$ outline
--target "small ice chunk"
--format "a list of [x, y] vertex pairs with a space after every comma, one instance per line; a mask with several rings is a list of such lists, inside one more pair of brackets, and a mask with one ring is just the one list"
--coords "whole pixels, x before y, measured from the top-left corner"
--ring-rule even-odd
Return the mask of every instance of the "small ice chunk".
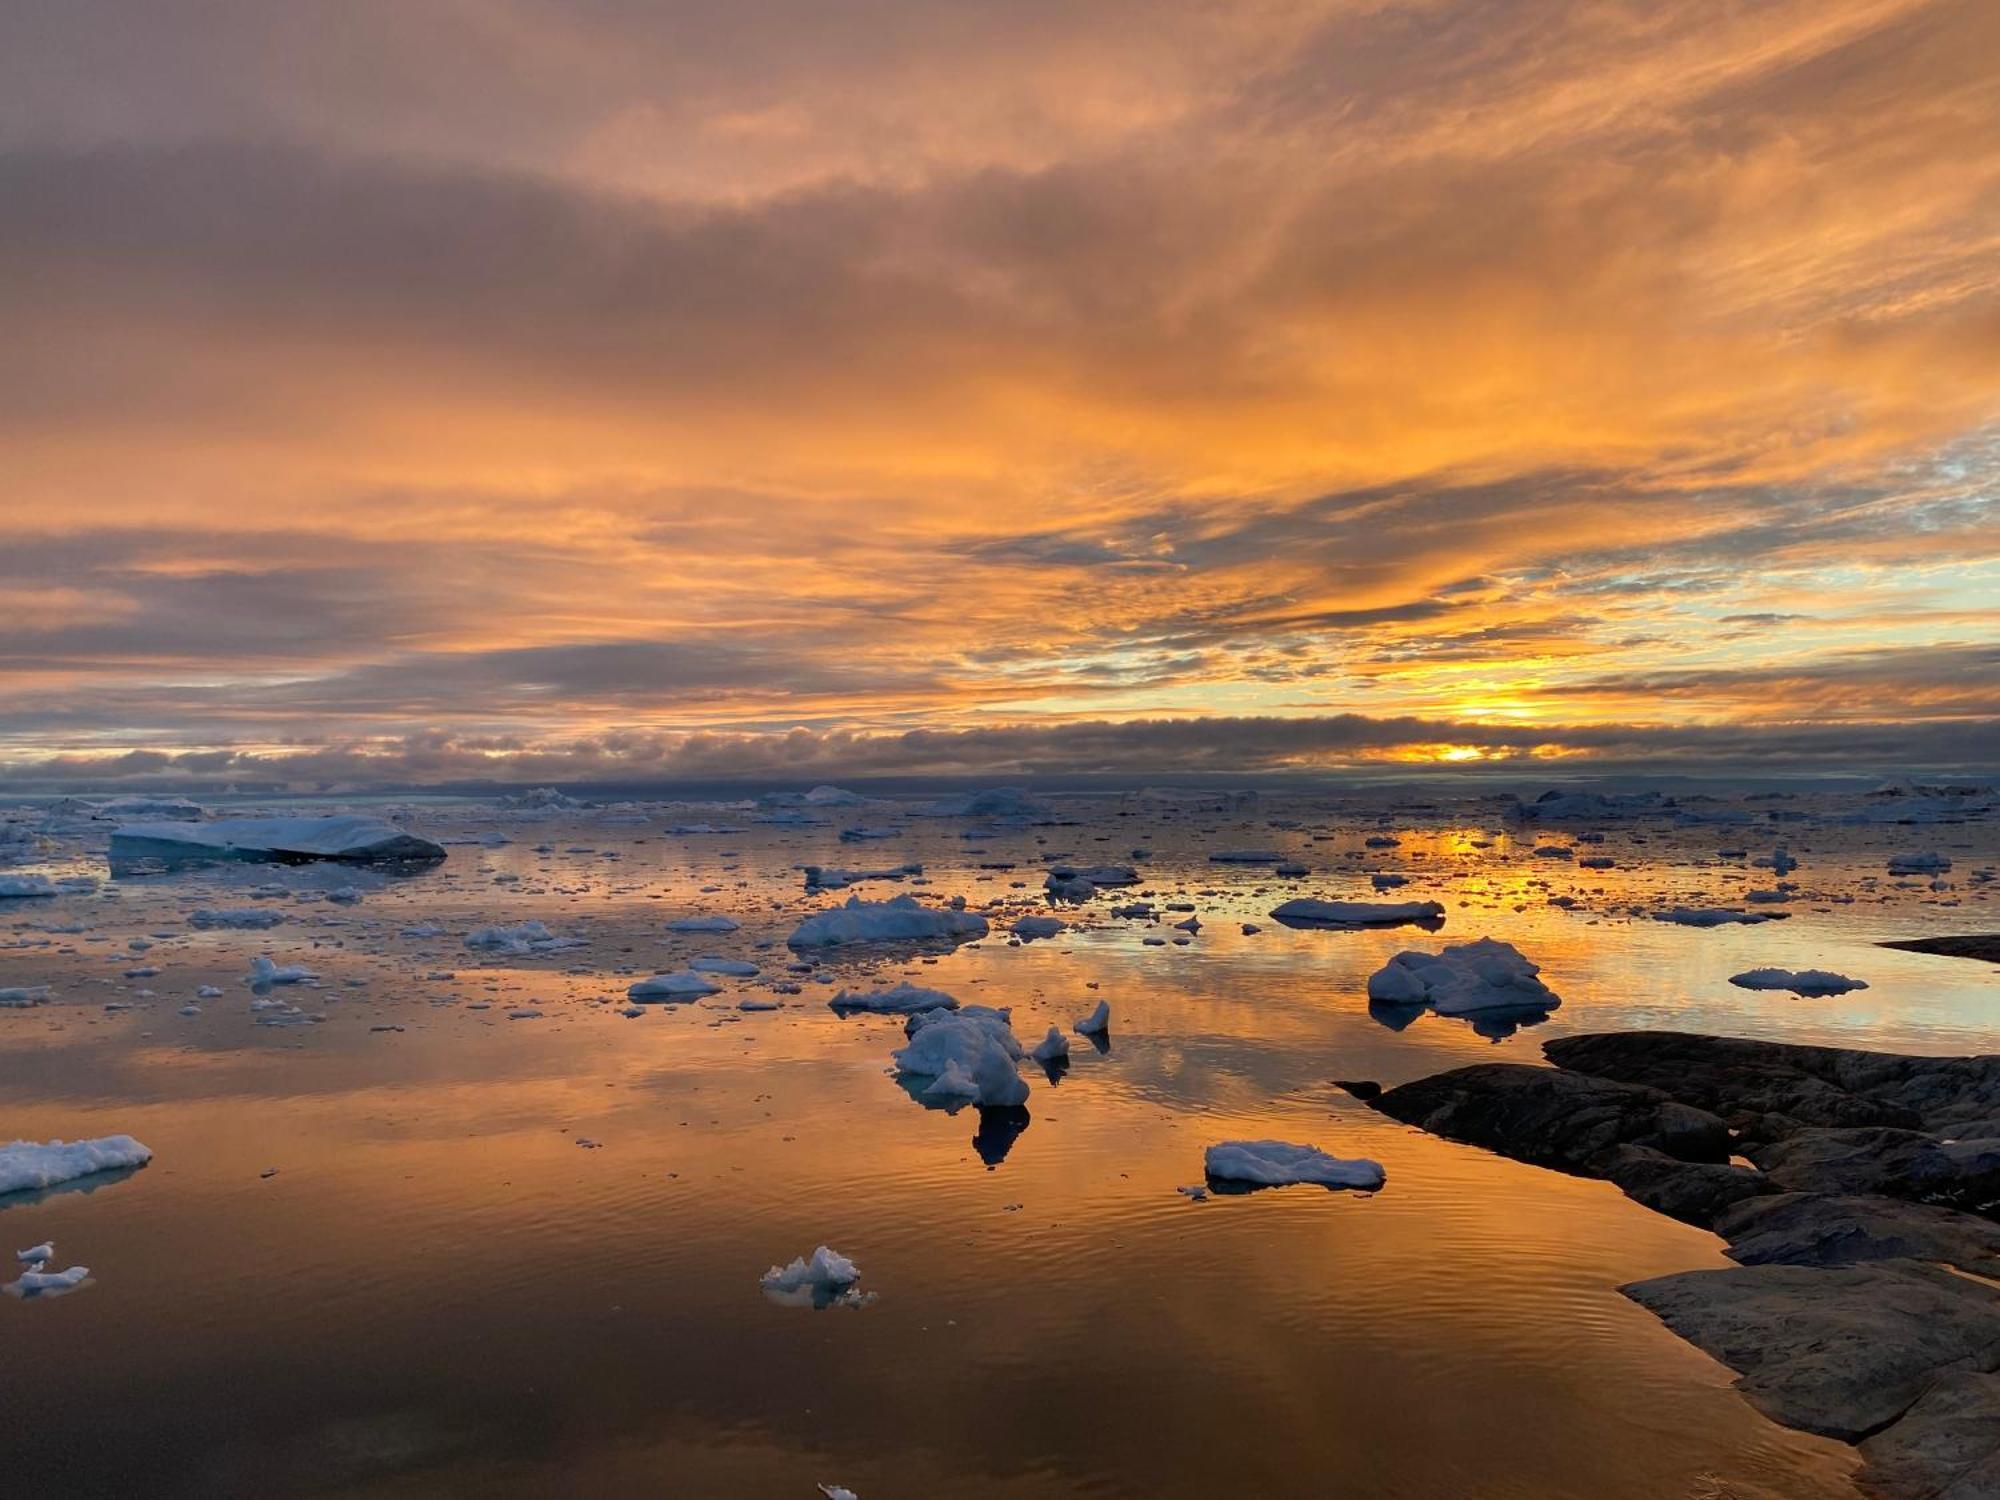
[[665, 925], [668, 931], [688, 933], [722, 933], [733, 932], [739, 929], [740, 923], [724, 915], [700, 915], [680, 918], [670, 921]]
[[54, 1246], [52, 1241], [46, 1241], [38, 1245], [15, 1252], [18, 1261], [38, 1265], [54, 1258]]
[[891, 1053], [898, 1073], [932, 1081], [920, 1091], [925, 1098], [948, 1102], [964, 1102], [986, 1107], [1013, 1107], [1025, 1103], [1030, 1089], [1015, 1065], [1022, 1051], [1009, 1026], [1004, 1012], [974, 1006], [963, 1013], [934, 1012], [912, 1019], [910, 1044]]
[[1323, 900], [1300, 898], [1282, 903], [1268, 914], [1275, 920], [1293, 926], [1378, 926], [1443, 921], [1444, 907], [1436, 901], [1386, 903]]
[[1417, 951], [1399, 953], [1369, 979], [1367, 991], [1370, 1000], [1404, 1004], [1428, 1003], [1441, 1015], [1461, 1015], [1488, 1009], [1555, 1009], [1561, 1000], [1538, 979], [1539, 968], [1510, 944], [1487, 937], [1470, 943], [1448, 946], [1435, 955]]
[[1888, 874], [1895, 875], [1935, 874], [1949, 871], [1952, 867], [1952, 860], [1937, 851], [1899, 853], [1891, 857], [1887, 866]]
[[784, 1267], [773, 1265], [760, 1279], [760, 1285], [767, 1290], [785, 1292], [815, 1289], [834, 1291], [853, 1285], [859, 1278], [858, 1269], [853, 1261], [824, 1245], [819, 1245], [809, 1258], [797, 1257]]
[[1330, 1187], [1375, 1190], [1383, 1186], [1386, 1175], [1381, 1165], [1369, 1159], [1337, 1159], [1313, 1146], [1267, 1140], [1221, 1142], [1205, 1149], [1205, 1170], [1209, 1179], [1267, 1186], [1313, 1183]]
[[30, 1008], [48, 1003], [51, 993], [51, 986], [13, 986], [0, 988], [0, 1008]]
[[319, 978], [315, 971], [302, 966], [279, 966], [268, 955], [258, 955], [252, 959], [251, 971], [245, 981], [256, 988], [299, 983]]
[[636, 1001], [689, 1001], [719, 992], [722, 987], [703, 975], [686, 970], [658, 974], [627, 987], [628, 999]]
[[1823, 997], [1870, 988], [1866, 982], [1828, 971], [1814, 969], [1794, 971], [1776, 967], [1764, 967], [1750, 970], [1731, 976], [1729, 983], [1743, 988], [1758, 990], [1786, 990], [1805, 997]]
[[475, 929], [462, 940], [467, 948], [517, 956], [556, 951], [585, 946], [585, 940], [555, 933], [539, 920], [530, 920], [511, 926], [497, 925]]
[[44, 1143], [16, 1140], [0, 1149], [0, 1194], [43, 1189], [101, 1172], [142, 1165], [152, 1158], [152, 1151], [129, 1135], [122, 1134], [93, 1139], [65, 1142], [59, 1139]]
[[29, 873], [25, 874], [0, 874], [0, 899], [53, 897], [59, 894], [59, 889], [47, 876]]
[[907, 893], [883, 902], [868, 902], [855, 895], [843, 905], [822, 911], [802, 921], [786, 941], [793, 947], [835, 946], [874, 942], [899, 942], [970, 939], [985, 936], [989, 928], [985, 918], [958, 910], [925, 907]]
[[1707, 928], [1733, 924], [1749, 925], [1779, 919], [1782, 913], [1753, 913], [1734, 908], [1674, 906], [1651, 914], [1655, 920], [1692, 927]]
[[1108, 1032], [1110, 1024], [1110, 1009], [1108, 1001], [1100, 1000], [1091, 1013], [1075, 1022], [1074, 1029], [1079, 1034], [1089, 1036], [1102, 1035]]
[[17, 1280], [7, 1286], [7, 1290], [17, 1295], [70, 1290], [81, 1284], [89, 1275], [88, 1267], [74, 1266], [60, 1272], [47, 1272], [36, 1269], [24, 1271]]
[[1069, 1043], [1058, 1027], [1051, 1025], [1044, 1039], [1034, 1047], [1030, 1055], [1036, 1062], [1048, 1063], [1065, 1059], [1069, 1056]]
[[842, 1485], [821, 1482], [817, 1487], [825, 1500], [859, 1500], [857, 1493]]
[[868, 991], [842, 989], [827, 1003], [836, 1011], [863, 1011], [898, 1014], [906, 1014], [936, 1010], [955, 1010], [960, 1006], [956, 998], [940, 990], [913, 985], [905, 981], [887, 989]]
[[754, 977], [760, 973], [760, 967], [751, 961], [716, 955], [705, 955], [691, 960], [686, 967], [690, 970], [699, 973], [708, 973], [734, 977]]
[[286, 913], [273, 907], [246, 907], [242, 908], [198, 908], [191, 913], [189, 919], [191, 925], [201, 928], [266, 929], [278, 925], [286, 920]]
[[1025, 940], [1031, 940], [1052, 937], [1062, 931], [1064, 925], [1060, 919], [1052, 916], [1031, 914], [1019, 917], [1010, 929], [1015, 935]]

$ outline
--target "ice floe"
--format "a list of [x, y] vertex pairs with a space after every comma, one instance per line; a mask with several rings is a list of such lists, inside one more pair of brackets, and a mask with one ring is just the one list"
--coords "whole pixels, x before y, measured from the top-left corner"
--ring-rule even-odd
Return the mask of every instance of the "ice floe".
[[1509, 943], [1485, 937], [1469, 943], [1447, 946], [1435, 955], [1414, 950], [1397, 954], [1367, 980], [1368, 999], [1391, 1004], [1426, 1004], [1442, 1015], [1464, 1015], [1483, 1010], [1551, 1011], [1561, 1000], [1538, 979], [1539, 968]]
[[1333, 1188], [1373, 1190], [1383, 1187], [1386, 1175], [1380, 1164], [1368, 1159], [1340, 1159], [1311, 1146], [1271, 1140], [1226, 1141], [1207, 1147], [1205, 1154], [1205, 1173], [1212, 1183], [1236, 1183], [1258, 1186], [1318, 1184]]
[[1806, 997], [1824, 997], [1870, 988], [1866, 982], [1829, 971], [1813, 969], [1797, 971], [1776, 967], [1763, 967], [1732, 975], [1728, 982], [1742, 988], [1757, 990], [1784, 990]]
[[1435, 901], [1377, 903], [1299, 898], [1282, 903], [1268, 914], [1275, 920], [1292, 926], [1380, 926], [1442, 922], [1445, 914], [1443, 906]]
[[16, 1140], [0, 1149], [0, 1195], [22, 1191], [44, 1189], [103, 1172], [139, 1166], [152, 1159], [152, 1151], [129, 1135], [122, 1134], [67, 1142], [57, 1139], [44, 1143]]
[[198, 908], [189, 914], [189, 923], [197, 928], [266, 929], [284, 923], [287, 914], [275, 907], [261, 907], [239, 908]]
[[59, 887], [45, 875], [33, 873], [20, 874], [0, 874], [0, 899], [33, 898], [55, 897], [60, 893]]
[[890, 988], [868, 991], [840, 989], [829, 1002], [830, 1008], [842, 1012], [872, 1012], [896, 1014], [911, 1014], [935, 1010], [957, 1010], [960, 1002], [945, 991], [913, 985], [905, 981]]
[[985, 1108], [1008, 1108], [1025, 1104], [1030, 1088], [1015, 1064], [1023, 1051], [1012, 1033], [1006, 1013], [983, 1007], [970, 1007], [958, 1012], [932, 1011], [911, 1017], [908, 1045], [891, 1053], [896, 1070], [918, 1086], [913, 1090], [921, 1100], [943, 1104], [970, 1103]]
[[222, 861], [429, 863], [445, 859], [445, 847], [379, 818], [360, 815], [316, 817], [222, 819], [206, 823], [145, 822], [122, 825], [111, 833], [109, 856], [114, 869], [147, 861], [171, 864]]
[[658, 974], [628, 986], [627, 998], [634, 1001], [660, 1001], [671, 1002], [690, 1001], [720, 992], [722, 986], [702, 974], [687, 970]]
[[905, 894], [883, 902], [868, 902], [855, 895], [843, 905], [817, 913], [801, 922], [786, 941], [793, 947], [835, 946], [868, 943], [975, 939], [986, 935], [989, 926], [983, 917], [961, 911], [922, 906], [914, 896]]
[[539, 920], [530, 920], [511, 926], [496, 925], [476, 929], [465, 936], [462, 943], [468, 948], [517, 956], [556, 951], [585, 946], [585, 939], [555, 933]]

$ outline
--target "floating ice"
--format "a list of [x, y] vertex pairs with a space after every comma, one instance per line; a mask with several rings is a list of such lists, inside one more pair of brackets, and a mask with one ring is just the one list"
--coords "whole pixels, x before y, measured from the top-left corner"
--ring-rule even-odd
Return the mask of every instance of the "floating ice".
[[1784, 913], [1753, 913], [1734, 908], [1707, 907], [1699, 908], [1677, 906], [1651, 914], [1655, 920], [1681, 925], [1703, 928], [1734, 924], [1753, 924], [1780, 919]]
[[802, 921], [786, 941], [793, 947], [835, 946], [860, 943], [970, 939], [985, 936], [989, 926], [983, 917], [960, 911], [921, 906], [914, 896], [905, 894], [883, 902], [867, 902], [854, 895], [845, 904], [818, 913]]
[[1089, 1036], [1100, 1036], [1108, 1033], [1110, 1022], [1110, 1009], [1108, 1001], [1100, 1000], [1091, 1013], [1075, 1022], [1074, 1029], [1079, 1034]]
[[1051, 1025], [1044, 1039], [1034, 1047], [1029, 1055], [1036, 1061], [1046, 1063], [1067, 1059], [1069, 1055], [1069, 1043], [1058, 1027]]
[[633, 984], [627, 990], [628, 999], [636, 1001], [689, 1001], [719, 992], [722, 987], [703, 975], [687, 970], [660, 974]]
[[918, 811], [919, 816], [949, 817], [1028, 818], [1042, 816], [1046, 810], [1031, 800], [1023, 788], [1004, 787], [983, 790], [942, 799]]
[[876, 869], [856, 869], [807, 865], [802, 867], [807, 891], [841, 889], [860, 882], [877, 880], [900, 881], [908, 877], [923, 874], [923, 866], [918, 863], [908, 863], [899, 866]]
[[279, 925], [287, 919], [283, 911], [269, 907], [248, 907], [244, 908], [198, 908], [189, 915], [190, 924], [199, 928], [264, 929]]
[[1428, 1004], [1441, 1015], [1461, 1015], [1486, 1009], [1551, 1010], [1560, 1005], [1560, 999], [1538, 980], [1539, 968], [1508, 943], [1484, 937], [1473, 942], [1446, 947], [1434, 955], [1416, 951], [1401, 952], [1368, 979], [1367, 993], [1370, 1000], [1400, 1004]]
[[858, 1269], [853, 1261], [824, 1245], [819, 1245], [810, 1258], [797, 1257], [784, 1267], [773, 1265], [759, 1280], [764, 1290], [782, 1293], [816, 1290], [836, 1292], [852, 1285], [860, 1279]]
[[587, 945], [582, 938], [559, 935], [537, 920], [530, 920], [511, 926], [490, 926], [477, 929], [467, 934], [463, 941], [467, 948], [496, 952], [509, 955], [524, 955], [563, 950]]
[[13, 986], [0, 988], [0, 1008], [29, 1008], [46, 1004], [50, 998], [51, 987], [45, 986]]
[[1030, 1089], [1015, 1065], [1022, 1052], [1003, 1012], [975, 1006], [962, 1013], [933, 1012], [913, 1018], [910, 1044], [891, 1053], [897, 1072], [917, 1080], [930, 1079], [919, 1091], [921, 1098], [946, 1103], [964, 1102], [986, 1107], [1014, 1107], [1025, 1103]]
[[699, 973], [708, 973], [734, 977], [754, 977], [760, 973], [760, 966], [750, 961], [717, 955], [705, 955], [691, 960], [686, 967], [690, 970]]
[[1936, 851], [1902, 853], [1892, 856], [1888, 862], [1887, 869], [1889, 874], [1897, 876], [1948, 872], [1952, 867], [1952, 860]]
[[1764, 967], [1750, 970], [1731, 976], [1729, 983], [1743, 988], [1758, 990], [1785, 990], [1807, 997], [1822, 997], [1870, 988], [1866, 982], [1828, 971], [1816, 970], [1793, 971], [1775, 967]]
[[1060, 863], [1051, 866], [1045, 884], [1052, 887], [1064, 882], [1079, 880], [1089, 882], [1093, 887], [1122, 886], [1138, 883], [1139, 876], [1135, 868], [1129, 865], [1078, 866]]
[[899, 1014], [909, 1014], [937, 1010], [955, 1010], [959, 1008], [959, 1000], [940, 990], [913, 985], [905, 981], [887, 989], [868, 991], [841, 989], [829, 1002], [829, 1006], [837, 1011], [862, 1011]]
[[13, 1282], [4, 1289], [16, 1295], [29, 1295], [70, 1290], [81, 1284], [89, 1275], [88, 1267], [74, 1266], [60, 1272], [47, 1272], [36, 1269], [26, 1270]]
[[1339, 1159], [1310, 1146], [1270, 1140], [1220, 1142], [1205, 1149], [1205, 1171], [1210, 1180], [1245, 1183], [1257, 1186], [1278, 1186], [1303, 1183], [1321, 1184], [1333, 1188], [1378, 1189], [1384, 1185], [1386, 1174], [1379, 1163], [1365, 1159]]
[[18, 1140], [0, 1148], [0, 1194], [47, 1188], [101, 1172], [142, 1165], [153, 1157], [152, 1151], [129, 1135], [119, 1135], [69, 1142], [58, 1140], [41, 1143]]
[[319, 975], [314, 971], [303, 966], [279, 966], [268, 955], [253, 956], [251, 971], [245, 980], [254, 988], [266, 988], [277, 985], [288, 985], [317, 979]]
[[1275, 920], [1294, 926], [1380, 926], [1443, 921], [1444, 907], [1435, 901], [1377, 903], [1299, 898], [1282, 903], [1268, 914]]
[[1209, 852], [1207, 859], [1215, 863], [1278, 864], [1284, 857], [1276, 850], [1246, 849]]
[[173, 863], [225, 861], [272, 861], [289, 863], [311, 861], [430, 863], [446, 858], [444, 847], [379, 818], [357, 815], [323, 817], [225, 819], [207, 823], [144, 822], [124, 825], [112, 831], [109, 855], [113, 868], [150, 859]]
[[1062, 931], [1064, 924], [1056, 917], [1044, 915], [1024, 915], [1015, 922], [1010, 929], [1013, 934], [1025, 940], [1052, 937]]
[[740, 923], [724, 915], [701, 915], [675, 919], [666, 923], [666, 929], [673, 932], [692, 933], [722, 933], [733, 932], [739, 929]]
[[59, 894], [59, 889], [47, 876], [29, 873], [25, 874], [0, 874], [0, 899], [53, 897]]
[[16, 1251], [17, 1260], [38, 1265], [54, 1258], [54, 1242], [44, 1242], [36, 1246]]

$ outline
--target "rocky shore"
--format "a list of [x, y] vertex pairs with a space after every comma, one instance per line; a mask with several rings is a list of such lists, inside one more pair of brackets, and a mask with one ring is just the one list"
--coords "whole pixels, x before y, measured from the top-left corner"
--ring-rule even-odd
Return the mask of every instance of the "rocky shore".
[[1718, 1233], [1738, 1267], [1671, 1274], [1621, 1288], [1675, 1331], [1735, 1371], [1743, 1394], [1775, 1421], [1859, 1445], [1863, 1489], [1892, 1500], [1988, 1500], [2000, 1487], [2000, 1056], [1930, 1058], [1669, 1032], [1623, 1032], [1562, 1037], [1544, 1048], [1553, 1068], [1516, 1064], [1470, 1065], [1386, 1090], [1368, 1101], [1392, 1118], [1532, 1164], [1612, 1182], [1644, 1206]]

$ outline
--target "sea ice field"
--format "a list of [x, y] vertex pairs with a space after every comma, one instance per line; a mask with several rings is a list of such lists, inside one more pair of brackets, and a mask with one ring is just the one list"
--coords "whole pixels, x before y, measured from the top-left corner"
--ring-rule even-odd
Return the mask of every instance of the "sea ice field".
[[795, 790], [701, 801], [532, 793], [412, 798], [19, 799], [0, 804], [0, 1217], [5, 1233], [3, 1489], [18, 1495], [1027, 1496], [1347, 1495], [1799, 1500], [1856, 1495], [1854, 1449], [1762, 1416], [1719, 1365], [1617, 1289], [1639, 1279], [1729, 1264], [1715, 1235], [1642, 1208], [1611, 1184], [1534, 1167], [1389, 1119], [1341, 1083], [1398, 1084], [1471, 1062], [1536, 1063], [1552, 1037], [1653, 1028], [1931, 1055], [2000, 1051], [2000, 967], [1882, 943], [1995, 931], [2000, 806], [1989, 789], [1900, 785], [1634, 794], [1450, 788]]

